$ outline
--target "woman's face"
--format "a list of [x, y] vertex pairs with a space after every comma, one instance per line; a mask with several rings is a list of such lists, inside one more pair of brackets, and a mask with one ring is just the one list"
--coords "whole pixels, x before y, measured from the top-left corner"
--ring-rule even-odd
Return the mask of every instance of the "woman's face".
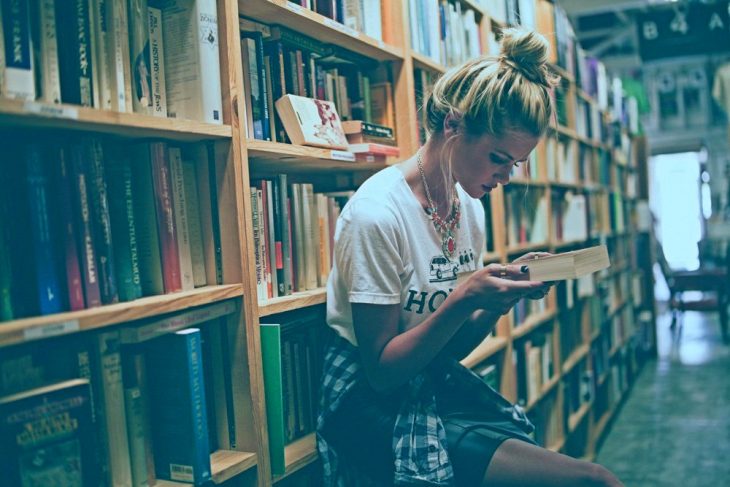
[[511, 170], [515, 165], [527, 163], [530, 154], [540, 139], [526, 132], [515, 130], [508, 130], [502, 136], [484, 135], [478, 138], [472, 137], [461, 137], [454, 146], [452, 161], [452, 171], [456, 180], [468, 194], [474, 198], [480, 198], [500, 184], [504, 185], [508, 184]]

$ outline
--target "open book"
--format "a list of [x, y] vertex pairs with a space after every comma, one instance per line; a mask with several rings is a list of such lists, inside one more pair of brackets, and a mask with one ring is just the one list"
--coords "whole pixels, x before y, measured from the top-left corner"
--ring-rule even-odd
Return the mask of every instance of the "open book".
[[333, 102], [326, 101], [287, 94], [276, 101], [275, 105], [282, 123], [288, 136], [293, 144], [347, 150], [348, 142], [344, 133], [339, 116]]
[[554, 281], [577, 278], [610, 267], [610, 262], [606, 246], [599, 245], [593, 247], [542, 257], [526, 262], [529, 269], [530, 280], [537, 281]]

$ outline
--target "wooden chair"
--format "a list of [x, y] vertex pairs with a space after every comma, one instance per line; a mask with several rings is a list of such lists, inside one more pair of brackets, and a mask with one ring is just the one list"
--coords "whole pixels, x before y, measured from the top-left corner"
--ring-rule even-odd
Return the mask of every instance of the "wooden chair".
[[[725, 343], [729, 342], [728, 331], [728, 299], [730, 287], [728, 276], [727, 267], [710, 267], [702, 266], [697, 270], [692, 271], [678, 270], [672, 270], [667, 263], [661, 244], [657, 243], [657, 257], [660, 268], [669, 288], [670, 294], [669, 305], [672, 315], [671, 328], [674, 329], [677, 325], [681, 313], [685, 311], [717, 311], [719, 314], [722, 336]], [[686, 299], [684, 293], [690, 291], [698, 291], [702, 293], [702, 297], [698, 299]]]

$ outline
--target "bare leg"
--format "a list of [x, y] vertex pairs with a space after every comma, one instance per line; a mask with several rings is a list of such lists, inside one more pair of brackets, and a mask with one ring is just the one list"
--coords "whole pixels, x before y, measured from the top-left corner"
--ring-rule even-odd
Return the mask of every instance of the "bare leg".
[[516, 439], [510, 439], [503, 442], [494, 455], [487, 469], [482, 485], [492, 487], [622, 487], [623, 485], [613, 474], [600, 465], [575, 459]]

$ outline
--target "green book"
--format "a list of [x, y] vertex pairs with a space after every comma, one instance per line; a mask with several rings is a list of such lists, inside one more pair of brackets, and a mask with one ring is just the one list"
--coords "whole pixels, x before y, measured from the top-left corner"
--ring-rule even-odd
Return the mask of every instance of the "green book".
[[130, 301], [142, 297], [142, 291], [139, 264], [132, 184], [132, 172], [130, 159], [124, 155], [119, 150], [108, 160], [107, 177], [112, 238], [114, 245], [114, 265], [119, 297], [121, 301]]
[[150, 149], [148, 144], [141, 144], [133, 147], [132, 179], [133, 183], [132, 190], [133, 204], [138, 253], [140, 281], [143, 296], [164, 294], [162, 274], [162, 269], [155, 204], [155, 195], [153, 187], [152, 172], [150, 161]]
[[284, 452], [286, 440], [286, 434], [284, 420], [284, 408], [281, 353], [281, 324], [265, 324], [261, 323], [260, 328], [264, 382], [269, 441], [270, 457], [272, 474], [281, 475], [285, 473], [285, 461]]

